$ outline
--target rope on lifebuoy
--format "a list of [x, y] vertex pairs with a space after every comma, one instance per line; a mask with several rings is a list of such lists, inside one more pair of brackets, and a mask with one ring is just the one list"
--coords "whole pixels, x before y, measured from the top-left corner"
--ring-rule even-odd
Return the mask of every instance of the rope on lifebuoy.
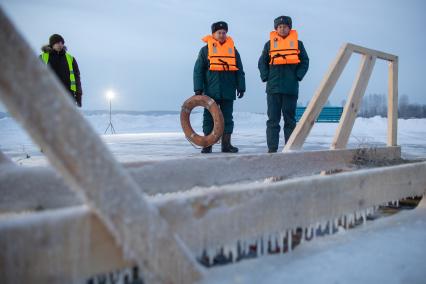
[[216, 102], [212, 99], [208, 102], [208, 106], [206, 108], [209, 110], [212, 104]]
[[185, 113], [189, 113], [192, 111], [190, 110], [189, 109], [184, 107], [183, 105], [182, 107], [182, 111], [187, 112]]
[[199, 147], [192, 142], [191, 139], [189, 139], [186, 135], [185, 138], [195, 149], [201, 149], [201, 147]]

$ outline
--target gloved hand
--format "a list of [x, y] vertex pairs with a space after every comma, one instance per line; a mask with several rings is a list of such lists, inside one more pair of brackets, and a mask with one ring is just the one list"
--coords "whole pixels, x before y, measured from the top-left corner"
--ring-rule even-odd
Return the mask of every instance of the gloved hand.
[[244, 94], [244, 92], [238, 91], [237, 92], [237, 98], [239, 99], [243, 98]]
[[195, 90], [195, 95], [202, 95], [203, 93], [203, 91], [201, 90], [197, 90], [196, 92]]

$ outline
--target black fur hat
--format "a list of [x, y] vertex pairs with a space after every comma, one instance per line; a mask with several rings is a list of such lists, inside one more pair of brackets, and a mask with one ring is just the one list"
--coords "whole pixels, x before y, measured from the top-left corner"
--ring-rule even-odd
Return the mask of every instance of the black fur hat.
[[217, 30], [224, 29], [227, 33], [228, 31], [228, 27], [227, 23], [223, 21], [218, 21], [220, 22], [213, 23], [211, 27], [212, 33], [216, 32]]
[[278, 25], [283, 24], [287, 25], [291, 30], [292, 28], [292, 21], [291, 17], [287, 16], [279, 16], [281, 17], [277, 17], [274, 21], [274, 29], [277, 29]]
[[64, 39], [61, 35], [57, 34], [54, 34], [50, 36], [49, 41], [49, 45], [52, 47], [55, 43], [62, 42], [63, 44], [65, 43]]

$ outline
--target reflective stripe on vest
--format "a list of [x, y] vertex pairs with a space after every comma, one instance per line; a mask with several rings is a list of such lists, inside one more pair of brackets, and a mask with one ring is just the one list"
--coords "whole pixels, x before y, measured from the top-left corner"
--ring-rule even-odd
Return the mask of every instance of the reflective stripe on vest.
[[239, 70], [236, 64], [236, 57], [234, 43], [231, 37], [228, 36], [225, 42], [221, 45], [219, 41], [215, 40], [212, 35], [207, 35], [202, 40], [208, 44], [208, 48], [209, 70], [214, 71], [235, 71]]
[[298, 47], [298, 36], [296, 30], [291, 30], [289, 34], [286, 38], [281, 38], [275, 30], [270, 33], [270, 64], [273, 65], [292, 64], [296, 64], [300, 63], [299, 55], [300, 51]]
[[[74, 91], [75, 92], [77, 91], [76, 82], [73, 67], [73, 57], [69, 53], [65, 53], [66, 58], [69, 70], [70, 78], [70, 90]], [[41, 54], [42, 61], [46, 64], [47, 64], [49, 59], [49, 53], [45, 52]]]

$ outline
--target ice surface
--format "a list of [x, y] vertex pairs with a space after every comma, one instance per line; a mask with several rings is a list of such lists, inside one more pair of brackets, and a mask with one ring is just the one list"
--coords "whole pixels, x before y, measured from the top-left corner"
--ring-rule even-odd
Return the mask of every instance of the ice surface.
[[[113, 135], [102, 135], [103, 139], [118, 159], [123, 162], [157, 159], [164, 159], [176, 157], [185, 157], [193, 155], [199, 155], [199, 150], [191, 146], [183, 136], [178, 114], [158, 115], [138, 115], [116, 114], [113, 118], [114, 127], [119, 134]], [[42, 165], [47, 163], [38, 147], [33, 144], [29, 138], [12, 118], [8, 117], [0, 119], [0, 149], [17, 162], [24, 165]], [[253, 113], [236, 112], [234, 116], [235, 120], [233, 143], [240, 148], [240, 153], [267, 152], [265, 132], [266, 115]], [[398, 124], [398, 144], [402, 146], [403, 156], [408, 157], [426, 157], [426, 119], [399, 119]], [[386, 142], [387, 119], [378, 117], [372, 118], [357, 118], [347, 147], [376, 146], [384, 146]], [[329, 148], [337, 126], [337, 123], [316, 123], [313, 128], [305, 144], [304, 149], [325, 149]], [[88, 120], [100, 135], [103, 134], [108, 122], [108, 115], [85, 115]], [[201, 131], [202, 113], [195, 113], [191, 119], [194, 123], [194, 130]], [[214, 151], [219, 152], [220, 145], [214, 146]], [[282, 138], [280, 142], [282, 147]]]

